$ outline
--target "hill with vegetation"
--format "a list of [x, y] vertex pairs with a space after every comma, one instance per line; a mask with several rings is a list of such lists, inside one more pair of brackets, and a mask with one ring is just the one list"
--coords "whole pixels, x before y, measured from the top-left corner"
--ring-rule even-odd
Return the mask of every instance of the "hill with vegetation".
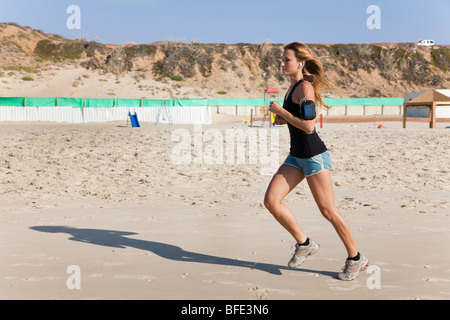
[[[162, 98], [170, 96], [182, 98], [219, 97], [237, 98], [262, 97], [265, 89], [271, 86], [285, 91], [290, 84], [280, 72], [280, 60], [283, 50], [283, 44], [272, 44], [268, 42], [257, 44], [218, 44], [186, 43], [169, 41], [145, 44], [125, 43], [121, 45], [104, 44], [81, 39], [71, 40], [44, 32], [10, 23], [0, 23], [0, 81], [3, 95], [8, 95], [8, 90], [21, 83], [27, 88], [27, 82], [39, 81], [49, 81], [60, 72], [75, 70], [76, 78], [70, 80], [71, 95], [82, 94], [76, 90], [82, 87], [90, 76], [108, 79], [119, 87], [129, 83], [141, 91], [138, 96]], [[323, 63], [326, 77], [334, 86], [324, 91], [325, 97], [400, 97], [406, 92], [436, 88], [450, 88], [450, 51], [449, 46], [421, 47], [411, 43], [380, 43], [376, 44], [307, 44]], [[112, 95], [109, 91], [98, 94]]]

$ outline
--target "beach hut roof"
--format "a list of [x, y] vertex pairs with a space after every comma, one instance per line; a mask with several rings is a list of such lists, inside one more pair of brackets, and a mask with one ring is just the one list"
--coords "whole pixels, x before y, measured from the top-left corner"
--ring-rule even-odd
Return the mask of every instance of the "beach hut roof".
[[449, 102], [450, 104], [450, 96], [448, 96], [435, 90], [431, 90], [427, 92], [426, 92], [419, 96], [409, 101], [407, 104], [416, 104], [421, 103], [426, 104], [430, 104], [434, 102]]

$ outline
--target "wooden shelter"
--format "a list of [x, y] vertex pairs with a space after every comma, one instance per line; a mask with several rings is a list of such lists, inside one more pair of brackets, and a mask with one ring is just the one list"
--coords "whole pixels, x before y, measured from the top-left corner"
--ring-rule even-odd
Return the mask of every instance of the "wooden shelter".
[[403, 128], [406, 128], [407, 110], [408, 107], [419, 106], [429, 106], [430, 110], [429, 116], [430, 124], [430, 128], [435, 128], [436, 124], [436, 107], [440, 105], [450, 105], [450, 96], [445, 95], [441, 93], [436, 90], [430, 90], [409, 101], [404, 103], [403, 114]]

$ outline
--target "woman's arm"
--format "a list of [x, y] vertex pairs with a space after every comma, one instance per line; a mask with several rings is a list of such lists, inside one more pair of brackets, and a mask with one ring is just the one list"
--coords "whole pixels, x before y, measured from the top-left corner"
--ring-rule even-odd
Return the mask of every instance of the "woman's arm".
[[[274, 101], [269, 105], [269, 110], [277, 115], [277, 116], [283, 118], [287, 122], [301, 130], [311, 134], [315, 130], [316, 119], [309, 120], [305, 120], [297, 117], [293, 115], [282, 107], [278, 102]], [[312, 85], [306, 82], [302, 82], [296, 89], [293, 93], [292, 97], [292, 101], [297, 104], [306, 96], [306, 99], [314, 101], [315, 97], [314, 93], [314, 89]]]
[[281, 116], [288, 122], [292, 125], [303, 131], [307, 133], [311, 133], [315, 130], [316, 119], [309, 120], [305, 120], [297, 117], [293, 115], [289, 112], [283, 109], [284, 111]]

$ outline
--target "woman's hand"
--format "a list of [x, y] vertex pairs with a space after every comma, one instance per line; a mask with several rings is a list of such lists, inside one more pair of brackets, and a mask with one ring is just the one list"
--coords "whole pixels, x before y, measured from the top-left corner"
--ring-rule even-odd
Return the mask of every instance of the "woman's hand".
[[274, 125], [283, 125], [287, 123], [287, 122], [283, 117], [276, 115], [274, 121]]
[[283, 107], [276, 101], [271, 101], [269, 105], [269, 106], [268, 110], [278, 116], [281, 116], [284, 111]]

